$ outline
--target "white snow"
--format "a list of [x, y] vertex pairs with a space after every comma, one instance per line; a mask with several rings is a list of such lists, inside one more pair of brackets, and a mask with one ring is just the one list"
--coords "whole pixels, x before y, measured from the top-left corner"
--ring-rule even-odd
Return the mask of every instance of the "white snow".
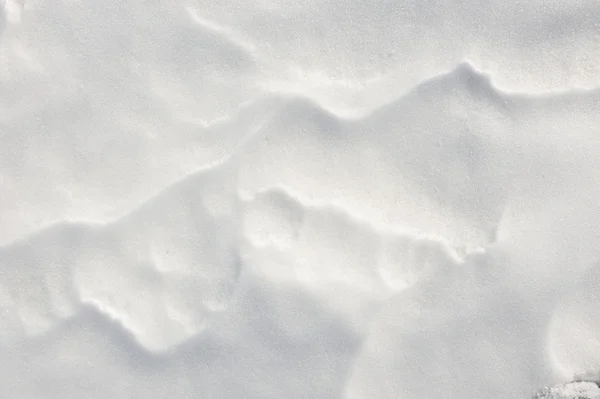
[[571, 398], [586, 399], [596, 399], [600, 398], [600, 388], [596, 384], [584, 381], [582, 382], [573, 382], [565, 384], [561, 384], [551, 387], [544, 388], [534, 397], [537, 399], [541, 399], [545, 398], [550, 399], [567, 399]]
[[571, 380], [600, 380], [600, 2], [588, 0], [425, 1], [155, 0], [3, 0], [0, 9], [0, 398], [307, 398], [388, 399], [529, 398], [546, 386], [544, 397], [575, 398], [579, 388], [595, 399], [594, 383], [563, 384]]

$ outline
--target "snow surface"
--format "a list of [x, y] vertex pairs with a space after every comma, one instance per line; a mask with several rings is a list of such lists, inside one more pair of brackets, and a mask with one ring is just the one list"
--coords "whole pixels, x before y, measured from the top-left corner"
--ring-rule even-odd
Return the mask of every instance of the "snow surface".
[[441, 398], [531, 398], [540, 388], [576, 379], [600, 379], [600, 2], [593, 0], [422, 1], [274, 0], [232, 1], [179, 0], [4, 0], [0, 19], [0, 398]]

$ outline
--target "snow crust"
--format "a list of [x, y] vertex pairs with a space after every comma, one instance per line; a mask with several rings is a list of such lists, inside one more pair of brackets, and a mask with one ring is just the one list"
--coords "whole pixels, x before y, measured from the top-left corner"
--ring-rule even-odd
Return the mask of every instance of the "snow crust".
[[542, 398], [551, 399], [576, 398], [581, 399], [593, 399], [600, 398], [600, 388], [596, 383], [582, 381], [584, 382], [573, 382], [565, 384], [560, 384], [549, 388], [545, 388], [535, 396], [535, 399], [544, 399]]
[[[510, 0], [501, 2], [256, 0], [243, 2], [192, 0], [4, 0], [0, 5], [0, 385], [6, 398], [506, 398], [529, 398], [542, 387], [579, 379], [600, 379], [600, 77], [600, 3], [596, 1]], [[577, 398], [573, 385], [559, 385], [540, 397]]]

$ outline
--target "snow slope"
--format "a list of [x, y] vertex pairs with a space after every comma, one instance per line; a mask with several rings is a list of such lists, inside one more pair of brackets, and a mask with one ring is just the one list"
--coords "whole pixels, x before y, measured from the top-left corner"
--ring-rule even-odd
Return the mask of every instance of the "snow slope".
[[7, 398], [528, 398], [544, 386], [579, 379], [600, 379], [600, 138], [600, 52], [599, 3], [590, 1], [437, 2], [268, 1], [140, 0], [5, 0], [0, 16], [0, 350], [0, 383]]

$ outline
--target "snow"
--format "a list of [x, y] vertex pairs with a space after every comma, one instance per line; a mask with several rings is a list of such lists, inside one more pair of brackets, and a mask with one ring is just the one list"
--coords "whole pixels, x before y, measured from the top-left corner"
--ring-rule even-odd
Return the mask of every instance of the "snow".
[[479, 3], [472, 1], [327, 1], [85, 0], [5, 0], [0, 5], [0, 344], [2, 397], [18, 398], [462, 398], [576, 398], [579, 389], [591, 398], [599, 397], [596, 384], [569, 380], [600, 380], [600, 142], [600, 23], [600, 3], [588, 0]]
[[589, 399], [600, 398], [600, 389], [597, 384], [583, 381], [584, 382], [573, 382], [565, 384], [561, 384], [553, 387], [543, 389], [534, 397], [538, 399], [546, 398], [551, 399], [559, 399], [572, 398]]

